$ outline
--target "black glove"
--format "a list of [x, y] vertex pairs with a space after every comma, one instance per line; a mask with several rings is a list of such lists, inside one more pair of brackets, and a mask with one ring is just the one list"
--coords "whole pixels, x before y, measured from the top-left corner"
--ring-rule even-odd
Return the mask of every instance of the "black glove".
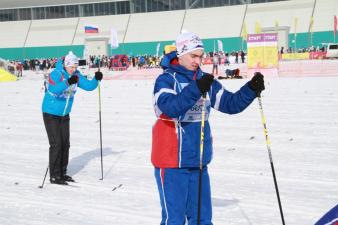
[[95, 73], [95, 79], [99, 81], [101, 81], [103, 77], [103, 76], [102, 72], [98, 71], [96, 72]]
[[78, 76], [74, 75], [76, 76], [71, 76], [67, 81], [69, 85], [76, 84], [78, 81]]
[[206, 73], [203, 73], [203, 76], [198, 80], [196, 80], [197, 84], [198, 87], [202, 94], [203, 94], [209, 91], [212, 84], [214, 80], [214, 76], [210, 74]]
[[265, 90], [264, 81], [264, 75], [259, 72], [255, 72], [254, 76], [252, 78], [248, 83], [249, 87], [255, 92], [257, 97], [260, 97], [260, 93], [264, 90]]

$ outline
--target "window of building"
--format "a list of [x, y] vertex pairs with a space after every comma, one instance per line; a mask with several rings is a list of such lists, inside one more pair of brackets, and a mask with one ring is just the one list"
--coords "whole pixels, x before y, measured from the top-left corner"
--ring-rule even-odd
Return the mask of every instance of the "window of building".
[[168, 11], [169, 9], [169, 7], [170, 1], [164, 0], [147, 0], [147, 12], [164, 11]]
[[65, 16], [66, 18], [79, 17], [79, 6], [77, 5], [67, 5], [65, 8]]
[[132, 0], [131, 2], [132, 12], [137, 13], [147, 12], [146, 11], [146, 5], [144, 0]]
[[246, 3], [240, 0], [229, 0], [229, 5], [239, 5], [244, 4]]
[[[268, 2], [266, 0], [251, 0], [251, 3], [261, 3]], [[270, 0], [270, 1], [271, 1], [272, 0]]]
[[95, 12], [95, 16], [111, 15], [115, 14], [115, 4], [109, 3], [110, 2], [107, 2], [103, 3], [96, 3], [94, 4]]
[[18, 20], [17, 10], [13, 9], [6, 9], [4, 10], [0, 10], [0, 21], [14, 21]]
[[185, 0], [171, 0], [170, 5], [170, 10], [181, 10], [186, 8], [185, 4]]
[[130, 5], [129, 1], [120, 1], [116, 2], [117, 15], [118, 14], [129, 14], [130, 12]]
[[204, 7], [204, 0], [197, 0], [199, 1], [193, 0], [189, 0], [188, 3], [189, 4], [188, 7], [189, 9], [193, 9], [202, 8]]
[[80, 5], [80, 16], [86, 17], [90, 16], [94, 16], [94, 8], [93, 6], [95, 5], [91, 4], [82, 4], [84, 5]]
[[46, 18], [45, 13], [45, 7], [40, 7], [38, 8], [33, 8], [33, 19], [44, 19]]
[[18, 9], [18, 20], [31, 20], [31, 8], [21, 8], [23, 9]]
[[110, 2], [109, 4], [108, 2], [110, 9], [110, 15], [114, 15], [117, 14], [116, 7], [116, 2]]
[[103, 4], [99, 3], [95, 3], [94, 6], [94, 13], [95, 11], [94, 15], [97, 16], [104, 15], [104, 8]]
[[218, 6], [225, 6], [230, 5], [230, 0], [218, 0]]
[[50, 6], [52, 7], [47, 7], [45, 8], [46, 12], [46, 19], [63, 18], [65, 18], [65, 6]]

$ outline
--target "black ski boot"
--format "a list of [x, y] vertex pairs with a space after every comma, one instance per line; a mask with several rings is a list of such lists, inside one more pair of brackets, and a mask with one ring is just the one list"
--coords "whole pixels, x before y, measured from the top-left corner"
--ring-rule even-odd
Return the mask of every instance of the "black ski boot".
[[63, 178], [66, 182], [75, 182], [75, 181], [72, 177], [68, 175], [64, 175]]
[[50, 183], [55, 184], [64, 185], [68, 185], [68, 184], [65, 179], [63, 179], [59, 177], [51, 177], [50, 179]]

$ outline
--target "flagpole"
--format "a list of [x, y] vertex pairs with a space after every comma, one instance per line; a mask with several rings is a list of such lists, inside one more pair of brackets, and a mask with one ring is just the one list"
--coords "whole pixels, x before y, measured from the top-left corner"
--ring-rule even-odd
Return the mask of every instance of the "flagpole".
[[298, 21], [298, 17], [295, 17], [294, 20], [294, 41], [295, 53], [297, 53], [297, 31]]

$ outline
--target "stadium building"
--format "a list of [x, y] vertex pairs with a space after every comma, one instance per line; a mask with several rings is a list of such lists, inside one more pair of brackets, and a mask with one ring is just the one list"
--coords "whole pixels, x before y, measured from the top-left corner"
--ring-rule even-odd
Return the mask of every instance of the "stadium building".
[[[207, 51], [217, 51], [221, 48], [225, 51], [237, 51], [242, 49], [246, 50], [246, 34], [265, 32], [278, 32], [278, 48], [295, 49], [321, 46], [325, 43], [335, 42], [334, 31], [334, 17], [338, 9], [338, 5], [335, 0], [286, 0], [282, 1], [270, 0], [130, 0], [126, 1], [88, 0], [33, 0], [29, 1], [19, 0], [1, 0], [0, 5], [0, 27], [2, 31], [0, 38], [0, 57], [7, 59], [58, 57], [64, 55], [70, 50], [81, 57], [86, 51], [87, 54], [110, 55], [121, 53], [131, 55], [149, 54], [154, 55], [162, 52], [165, 45], [172, 44], [180, 30], [187, 30], [198, 34], [203, 40]], [[111, 48], [111, 41], [112, 33], [116, 34], [116, 39], [119, 44], [119, 48]], [[222, 43], [222, 47], [217, 43]]]

